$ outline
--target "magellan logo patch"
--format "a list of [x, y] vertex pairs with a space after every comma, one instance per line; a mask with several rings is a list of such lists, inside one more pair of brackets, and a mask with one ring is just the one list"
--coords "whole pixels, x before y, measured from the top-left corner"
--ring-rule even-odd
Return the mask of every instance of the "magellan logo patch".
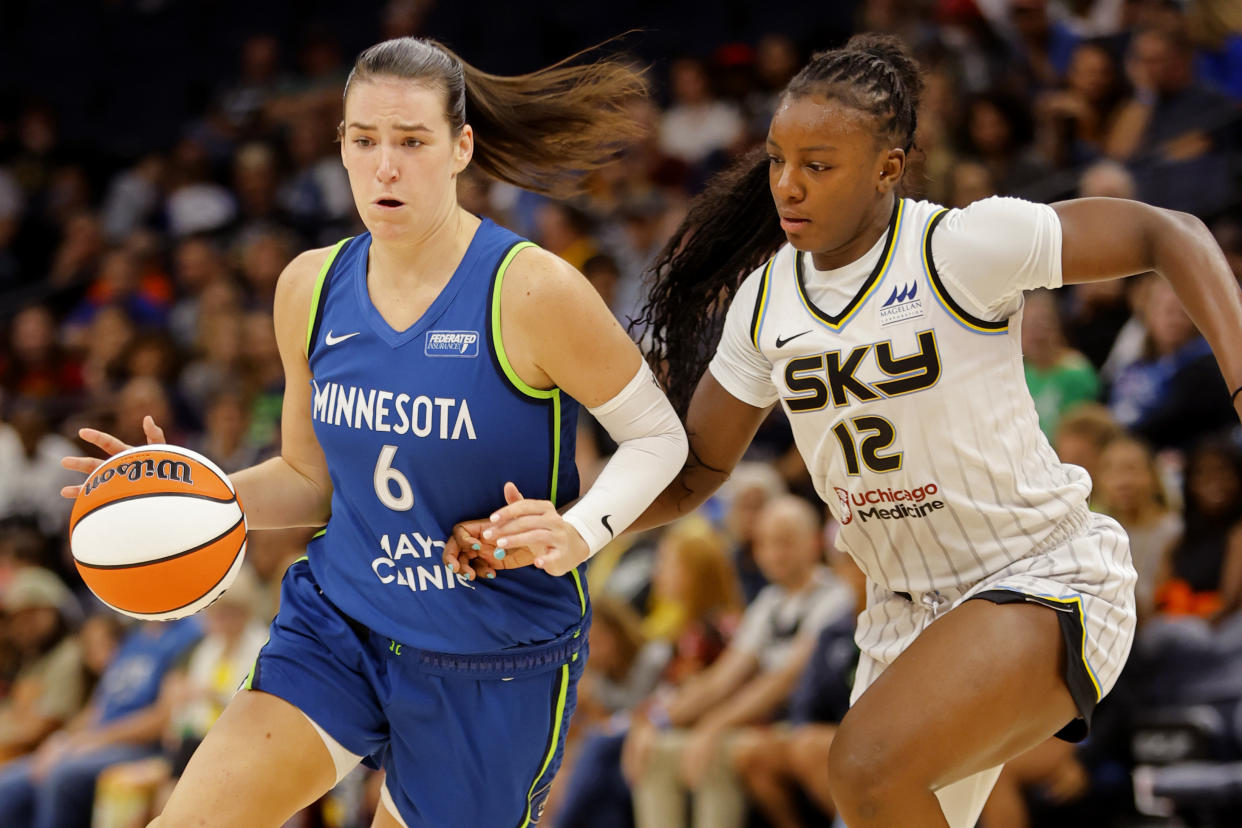
[[476, 357], [478, 353], [478, 345], [480, 336], [477, 331], [449, 331], [442, 330], [427, 332], [425, 342], [425, 355], [431, 357]]
[[905, 285], [897, 285], [879, 310], [879, 319], [881, 326], [885, 326], [912, 319], [924, 317], [924, 311], [922, 299], [918, 297], [918, 281]]

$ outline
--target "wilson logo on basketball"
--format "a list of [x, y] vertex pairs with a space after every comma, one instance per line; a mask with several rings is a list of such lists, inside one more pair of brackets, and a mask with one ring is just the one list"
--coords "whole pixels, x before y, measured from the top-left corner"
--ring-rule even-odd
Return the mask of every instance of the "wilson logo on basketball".
[[190, 486], [194, 485], [191, 475], [190, 465], [186, 462], [163, 459], [158, 461], [148, 458], [143, 460], [121, 463], [114, 468], [108, 468], [90, 479], [84, 484], [82, 496], [88, 496], [100, 486], [107, 483], [115, 477], [123, 477], [134, 483], [143, 478], [155, 477], [162, 480], [170, 480], [183, 483]]

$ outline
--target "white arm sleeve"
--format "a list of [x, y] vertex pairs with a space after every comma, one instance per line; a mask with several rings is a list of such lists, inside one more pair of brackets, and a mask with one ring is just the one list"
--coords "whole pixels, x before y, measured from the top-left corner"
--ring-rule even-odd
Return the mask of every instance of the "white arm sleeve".
[[779, 393], [771, 378], [772, 365], [756, 347], [751, 337], [751, 331], [759, 289], [762, 283], [762, 268], [746, 279], [736, 293], [727, 312], [721, 339], [716, 352], [709, 365], [709, 371], [725, 390], [741, 401], [759, 408], [767, 408], [779, 400]]
[[619, 446], [586, 494], [564, 514], [564, 520], [572, 525], [587, 543], [593, 555], [636, 520], [683, 468], [688, 452], [688, 442], [683, 426], [645, 361], [635, 376], [614, 398], [589, 411]]
[[963, 209], [950, 211], [934, 230], [931, 241], [933, 264], [952, 297], [973, 315], [991, 322], [1009, 318], [1020, 307], [1024, 291], [1040, 288], [1056, 288], [1062, 285], [1061, 253], [1062, 235], [1059, 217], [1050, 206], [1013, 198], [991, 197], [974, 203]]

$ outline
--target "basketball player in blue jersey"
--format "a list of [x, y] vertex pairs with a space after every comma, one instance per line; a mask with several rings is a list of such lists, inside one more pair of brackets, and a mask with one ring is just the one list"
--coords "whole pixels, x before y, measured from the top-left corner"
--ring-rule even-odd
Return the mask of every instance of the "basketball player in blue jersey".
[[[607, 162], [618, 139], [634, 132], [624, 104], [644, 90], [641, 77], [619, 61], [557, 66], [517, 78], [484, 75], [437, 43], [402, 37], [363, 51], [346, 83], [340, 150], [367, 233], [296, 257], [279, 280], [273, 318], [286, 373], [281, 456], [232, 476], [251, 529], [322, 525], [303, 558], [285, 573], [279, 613], [248, 680], [196, 751], [156, 826], [278, 826], [330, 788], [362, 759], [387, 772], [375, 826], [425, 828], [536, 824], [560, 759], [586, 651], [589, 604], [578, 566], [645, 509], [684, 464], [687, 440], [677, 417], [635, 346], [585, 279], [565, 262], [457, 205], [456, 178], [473, 159], [484, 171], [523, 187], [561, 196], [576, 190], [584, 173]], [[478, 579], [443, 565], [440, 553], [454, 523], [507, 503], [528, 507], [523, 525], [544, 564], [503, 579]], [[588, 407], [620, 445], [590, 491], [562, 515], [557, 509], [579, 496], [574, 460], [575, 400]], [[110, 435], [88, 430], [83, 436], [110, 454], [124, 447]], [[100, 461], [70, 457], [65, 464], [88, 473]], [[161, 430], [147, 417], [147, 439], [163, 441]]]
[[[1061, 464], [1042, 434], [1023, 376], [1019, 332], [1023, 290], [1157, 271], [1170, 282], [1214, 351], [1227, 384], [1201, 392], [1242, 398], [1242, 298], [1225, 259], [1204, 225], [1194, 217], [1129, 201], [1085, 199], [1044, 206], [1012, 199], [988, 199], [958, 211], [899, 197], [897, 192], [914, 139], [921, 84], [918, 67], [898, 40], [869, 34], [814, 58], [786, 87], [768, 133], [766, 152], [711, 184], [657, 262], [647, 317], [656, 360], [667, 364], [670, 393], [686, 415], [691, 462], [633, 528], [663, 523], [698, 506], [727, 478], [772, 406], [780, 402], [819, 493], [842, 526], [838, 540], [869, 576], [868, 601], [855, 634], [862, 653], [851, 708], [833, 739], [825, 772], [841, 815], [848, 826], [973, 826], [1002, 763], [1053, 735], [1081, 739], [1099, 698], [1111, 688], [1128, 654], [1134, 634], [1134, 572], [1122, 528], [1086, 508], [1091, 481], [1080, 468]], [[500, 545], [522, 541], [512, 516], [532, 510], [522, 502], [502, 508], [488, 529]], [[472, 556], [471, 545], [491, 541], [469, 522], [445, 552], [455, 562]], [[526, 551], [491, 562], [486, 544], [469, 564], [487, 570], [526, 563]], [[732, 301], [713, 327], [710, 310]]]

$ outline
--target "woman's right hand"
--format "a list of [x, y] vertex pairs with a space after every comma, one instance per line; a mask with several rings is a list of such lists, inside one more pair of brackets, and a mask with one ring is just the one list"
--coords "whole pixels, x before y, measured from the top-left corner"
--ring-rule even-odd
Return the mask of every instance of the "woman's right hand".
[[[109, 457], [132, 447], [112, 435], [95, 429], [81, 428], [78, 433], [81, 439], [98, 447]], [[88, 476], [103, 463], [105, 459], [90, 457], [81, 457], [69, 456], [62, 458], [61, 465], [67, 469], [80, 472]], [[163, 431], [149, 414], [143, 421], [143, 431], [149, 443], [165, 443], [165, 436]], [[62, 487], [61, 493], [64, 498], [75, 499], [81, 490], [81, 485]]]

